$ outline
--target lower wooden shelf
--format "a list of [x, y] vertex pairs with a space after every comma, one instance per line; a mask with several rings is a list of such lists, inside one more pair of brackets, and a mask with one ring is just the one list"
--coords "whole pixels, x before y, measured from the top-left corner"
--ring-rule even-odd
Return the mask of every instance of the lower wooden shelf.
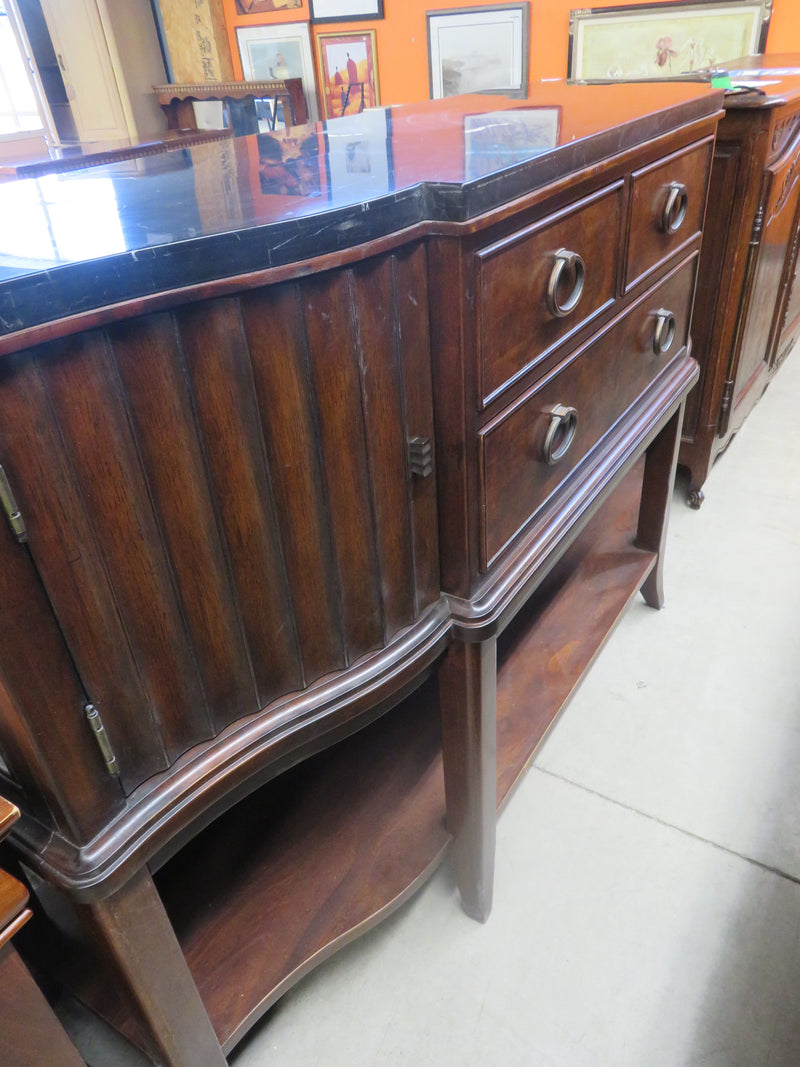
[[155, 875], [155, 880], [220, 1043], [227, 1052], [282, 993], [333, 951], [370, 927], [408, 898], [440, 862], [447, 844], [440, 732], [435, 679], [429, 679], [421, 688], [371, 726], [291, 770], [247, 798], [207, 828]]
[[656, 562], [655, 555], [634, 546], [644, 464], [642, 460], [630, 472], [498, 638], [497, 719], [498, 776], [496, 801], [501, 808], [531, 759], [534, 752]]
[[[207, 828], [158, 871], [154, 878], [220, 1043], [227, 1052], [282, 993], [329, 954], [376, 923], [409, 897], [442, 860], [448, 845], [436, 682], [432, 677], [401, 704], [364, 730], [293, 769], [251, 795]], [[633, 547], [641, 483], [641, 463], [623, 482], [498, 639], [498, 805], [503, 803], [537, 746], [652, 566], [655, 556]]]

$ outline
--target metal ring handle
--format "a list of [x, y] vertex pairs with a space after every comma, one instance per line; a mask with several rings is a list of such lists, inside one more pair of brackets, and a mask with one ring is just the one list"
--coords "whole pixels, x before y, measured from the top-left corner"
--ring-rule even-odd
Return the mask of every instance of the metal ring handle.
[[656, 322], [653, 339], [653, 352], [658, 357], [662, 356], [671, 348], [676, 332], [676, 323], [674, 314], [669, 310], [661, 308], [655, 312]]
[[553, 465], [563, 458], [571, 447], [575, 437], [578, 420], [577, 410], [573, 407], [556, 404], [544, 413], [550, 415], [550, 420], [542, 446], [542, 460], [548, 465]]
[[[585, 281], [585, 263], [578, 253], [562, 248], [554, 253], [554, 263], [549, 277], [546, 294], [546, 306], [552, 316], [560, 318], [569, 315], [577, 306], [583, 293]], [[570, 279], [572, 283], [572, 287], [569, 297], [562, 303], [559, 298], [558, 292], [560, 285]]]
[[688, 194], [685, 184], [673, 180], [667, 188], [667, 196], [661, 218], [661, 229], [663, 233], [674, 234], [679, 230], [686, 216], [688, 207]]

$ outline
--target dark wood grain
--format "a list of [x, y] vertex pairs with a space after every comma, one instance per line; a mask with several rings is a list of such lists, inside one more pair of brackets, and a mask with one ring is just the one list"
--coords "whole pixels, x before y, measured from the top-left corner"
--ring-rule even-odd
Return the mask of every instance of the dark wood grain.
[[306, 685], [325, 672], [345, 666], [345, 659], [334, 576], [333, 550], [326, 512], [325, 490], [317, 440], [314, 394], [308, 371], [306, 337], [301, 313], [299, 288], [289, 285], [242, 298], [242, 314], [253, 365], [254, 379], [269, 466], [273, 477], [273, 490], [298, 640], [303, 660], [303, 678]]
[[[182, 621], [215, 732], [232, 721], [258, 708], [256, 693], [208, 482], [201, 442], [198, 437], [189, 391], [183, 353], [179, 350], [172, 316], [163, 315], [116, 326], [109, 334], [139, 455], [156, 517], [169, 558], [170, 577], [179, 597]], [[208, 734], [203, 724], [191, 741], [202, 741]]]
[[94, 515], [83, 496], [75, 458], [64, 446], [62, 434], [47, 394], [51, 360], [59, 360], [60, 346], [38, 353], [39, 358], [10, 357], [0, 369], [0, 453], [26, 519], [30, 549], [81, 678], [94, 704], [103, 710], [106, 728], [119, 762], [122, 783], [129, 789], [154, 772], [167, 766], [167, 758], [149, 694], [143, 683], [96, 532]]
[[43, 588], [25, 548], [16, 542], [6, 522], [0, 522], [0, 602], [3, 606], [0, 616], [0, 738], [5, 759], [16, 782], [24, 788], [32, 811], [46, 824], [60, 831], [69, 839], [86, 842], [121, 808], [123, 798], [118, 784], [106, 774], [99, 751], [86, 726], [83, 711], [86, 699]]
[[[112, 348], [103, 333], [91, 333], [67, 340], [47, 356], [47, 387], [61, 436], [70, 456], [131, 647], [152, 704], [164, 748], [170, 761], [213, 731], [207, 703], [198, 676], [196, 660], [186, 630], [163, 537], [115, 365]], [[102, 711], [115, 715], [113, 703]]]
[[[401, 628], [414, 620], [416, 610], [413, 554], [411, 523], [407, 520], [411, 479], [408, 469], [407, 444], [403, 406], [401, 367], [403, 353], [400, 347], [396, 324], [395, 295], [392, 284], [393, 261], [384, 259], [377, 264], [372, 263], [353, 269], [353, 309], [357, 329], [365, 441], [374, 514], [374, 530], [382, 595], [383, 639], [388, 640]], [[426, 333], [421, 332], [422, 345], [427, 343]], [[410, 348], [420, 335], [409, 339]]]
[[439, 598], [440, 593], [437, 500], [438, 483], [431, 373], [430, 330], [427, 267], [424, 246], [417, 244], [403, 254], [393, 257], [393, 289], [396, 312], [397, 345], [402, 355], [400, 366], [402, 398], [407, 441], [419, 437], [429, 439], [434, 451], [432, 474], [426, 476], [412, 476], [409, 481], [411, 540], [415, 578], [415, 614], [419, 615]]
[[348, 663], [381, 644], [383, 629], [381, 605], [377, 593], [379, 574], [367, 455], [367, 445], [357, 343], [353, 313], [355, 282], [351, 271], [322, 276], [303, 287], [303, 310], [309, 345], [309, 357], [316, 398], [320, 453], [326, 485], [328, 514], [335, 554], [344, 644]]
[[258, 704], [263, 707], [278, 694], [302, 687], [302, 669], [271, 484], [250, 359], [237, 301], [229, 299], [183, 308], [176, 317], [217, 508], [217, 518], [223, 530], [231, 572], [258, 693]]

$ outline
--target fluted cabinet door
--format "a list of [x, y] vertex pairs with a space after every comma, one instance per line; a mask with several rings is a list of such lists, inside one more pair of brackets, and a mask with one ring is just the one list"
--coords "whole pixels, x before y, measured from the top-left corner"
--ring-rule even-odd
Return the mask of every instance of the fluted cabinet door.
[[414, 470], [410, 444], [432, 440], [429, 337], [424, 253], [415, 247], [348, 268], [139, 317], [40, 346], [0, 363], [0, 456], [28, 524], [29, 550], [89, 701], [98, 707], [127, 792], [230, 725], [388, 645], [439, 597], [435, 473]]

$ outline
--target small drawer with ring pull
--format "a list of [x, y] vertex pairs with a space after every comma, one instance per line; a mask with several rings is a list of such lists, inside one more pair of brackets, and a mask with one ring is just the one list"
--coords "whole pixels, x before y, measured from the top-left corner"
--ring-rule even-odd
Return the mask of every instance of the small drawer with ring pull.
[[698, 252], [693, 253], [660, 283], [647, 292], [595, 339], [568, 357], [481, 430], [478, 437], [479, 491], [482, 505], [479, 538], [480, 567], [485, 572], [509, 544], [525, 531], [547, 500], [584, 461], [588, 462], [595, 447], [641, 396], [672, 359], [686, 351]]
[[623, 181], [618, 181], [579, 201], [476, 252], [476, 312], [477, 318], [479, 407], [483, 407], [575, 333], [613, 305], [616, 292], [617, 267], [621, 254], [621, 233]]
[[705, 193], [713, 155], [713, 138], [707, 138], [633, 173], [632, 180], [630, 233], [625, 278], [625, 293], [644, 280], [667, 259], [700, 235], [705, 211]]

